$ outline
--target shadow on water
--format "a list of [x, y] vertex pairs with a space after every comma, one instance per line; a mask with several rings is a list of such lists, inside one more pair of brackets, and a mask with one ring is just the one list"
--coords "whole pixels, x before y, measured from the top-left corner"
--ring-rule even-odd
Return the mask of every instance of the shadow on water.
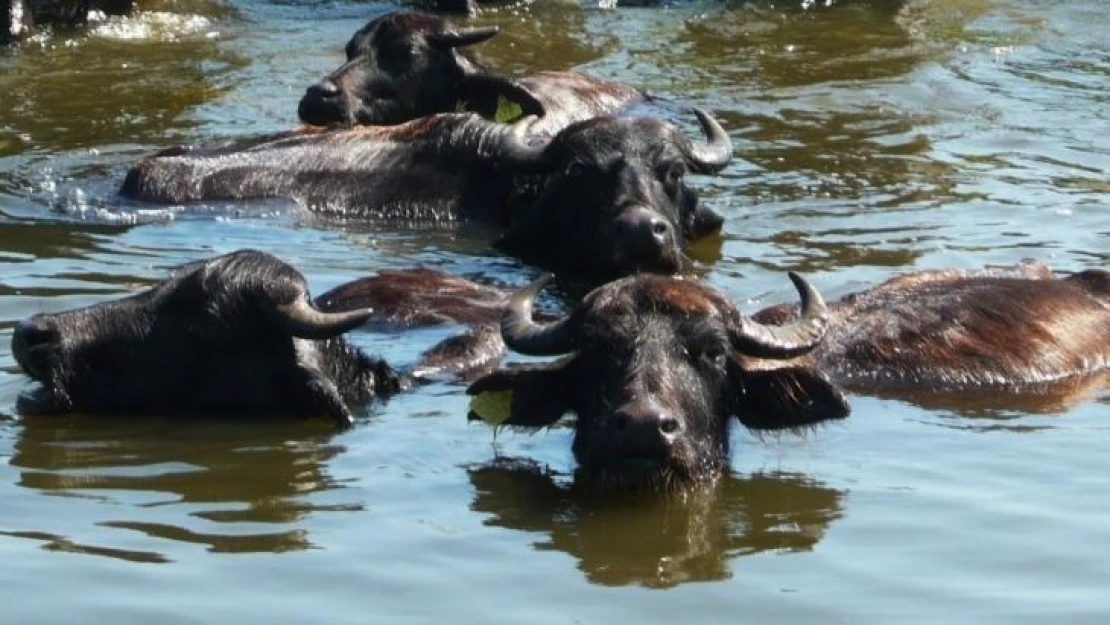
[[[17, 485], [68, 499], [64, 507], [72, 515], [90, 514], [89, 524], [101, 528], [136, 531], [151, 538], [199, 544], [216, 553], [286, 552], [313, 548], [304, 520], [315, 512], [359, 510], [360, 504], [314, 503], [314, 495], [342, 487], [322, 466], [344, 450], [332, 442], [324, 424], [292, 421], [267, 423], [196, 421], [185, 422], [167, 419], [57, 418], [24, 418], [9, 463], [18, 470]], [[45, 548], [156, 562], [168, 559], [156, 551], [132, 551], [80, 543], [47, 531], [21, 528], [3, 533], [46, 541]], [[92, 511], [72, 499], [87, 499], [96, 509]]]
[[636, 584], [653, 588], [670, 588], [684, 583], [732, 578], [731, 560], [748, 555], [810, 551], [824, 536], [830, 523], [842, 516], [844, 491], [832, 489], [803, 475], [787, 473], [760, 473], [742, 477], [730, 475], [709, 486], [678, 496], [603, 497], [560, 483], [545, 470], [526, 460], [505, 459], [467, 471], [476, 492], [472, 510], [490, 515], [484, 524], [546, 535], [533, 544], [537, 550], [557, 550], [573, 556], [589, 582], [605, 585]]
[[945, 391], [881, 390], [869, 389], [863, 393], [873, 397], [903, 401], [946, 417], [946, 425], [957, 429], [1031, 431], [1053, 427], [1055, 423], [1042, 417], [1065, 415], [1081, 405], [1098, 399], [1110, 390], [1110, 372], [1067, 380], [1059, 384], [1026, 387], [1020, 392], [1002, 392], [994, 390]]

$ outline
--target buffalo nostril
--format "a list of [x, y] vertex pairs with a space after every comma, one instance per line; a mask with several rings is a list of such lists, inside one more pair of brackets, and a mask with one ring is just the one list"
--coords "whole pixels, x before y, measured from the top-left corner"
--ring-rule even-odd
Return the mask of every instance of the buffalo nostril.
[[672, 415], [661, 415], [659, 425], [660, 431], [665, 435], [672, 436], [678, 433], [681, 428], [681, 424], [678, 418]]
[[651, 231], [659, 240], [663, 238], [670, 232], [670, 228], [666, 221], [657, 218], [652, 220]]
[[326, 98], [332, 98], [340, 95], [340, 89], [337, 84], [330, 80], [323, 80], [311, 86], [307, 89], [307, 94], [315, 97]]
[[677, 416], [663, 409], [653, 401], [638, 400], [629, 403], [614, 412], [611, 424], [614, 444], [619, 453], [626, 456], [647, 457], [654, 457], [666, 455], [668, 449], [675, 444], [683, 429], [683, 424]]

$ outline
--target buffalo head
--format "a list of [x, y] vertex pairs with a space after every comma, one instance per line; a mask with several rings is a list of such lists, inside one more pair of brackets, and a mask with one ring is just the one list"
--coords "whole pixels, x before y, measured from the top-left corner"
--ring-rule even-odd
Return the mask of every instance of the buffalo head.
[[708, 142], [703, 144], [691, 142], [676, 125], [650, 118], [600, 117], [570, 125], [546, 144], [530, 145], [522, 138], [504, 149], [504, 158], [513, 171], [546, 174], [531, 192], [535, 199], [509, 217], [510, 228], [499, 244], [508, 252], [541, 265], [588, 276], [598, 282], [640, 271], [674, 273], [682, 267], [686, 242], [719, 231], [723, 221], [715, 212], [699, 205], [697, 195], [683, 180], [688, 172], [705, 174], [718, 172], [730, 162], [733, 151], [727, 133], [707, 112], [694, 110]]
[[[711, 289], [687, 280], [644, 274], [615, 281], [592, 291], [568, 317], [548, 324], [533, 322], [531, 311], [534, 297], [546, 282], [546, 277], [514, 295], [501, 323], [505, 344], [517, 352], [534, 355], [572, 354], [556, 364], [503, 369], [477, 380], [467, 391], [476, 396], [474, 412], [489, 421], [515, 426], [540, 427], [551, 425], [569, 410], [578, 414], [573, 451], [583, 473], [611, 485], [667, 487], [684, 485], [714, 476], [727, 464], [729, 422], [734, 415], [747, 427], [760, 430], [795, 429], [846, 416], [849, 409], [840, 391], [814, 370], [773, 362], [794, 358], [817, 348], [826, 332], [826, 307], [819, 293], [796, 274], [790, 275], [803, 300], [800, 319], [784, 326], [761, 325], [742, 315], [732, 303]], [[491, 405], [505, 409], [491, 417]]]
[[326, 414], [345, 425], [352, 419], [346, 403], [398, 390], [402, 380], [384, 362], [366, 357], [343, 341], [340, 335], [366, 321], [372, 310], [322, 313], [310, 303], [305, 279], [298, 271], [267, 253], [242, 251], [179, 267], [169, 279], [130, 297], [57, 314], [38, 314], [20, 323], [13, 332], [12, 351], [22, 370], [43, 385], [39, 392], [21, 397], [20, 409], [32, 413], [88, 412], [93, 413], [291, 414], [296, 415]]
[[[435, 113], [453, 111], [467, 95], [461, 85], [467, 76], [486, 72], [484, 64], [463, 48], [492, 38], [498, 31], [497, 27], [460, 28], [437, 16], [411, 12], [397, 12], [375, 18], [353, 35], [346, 47], [347, 62], [307, 89], [299, 105], [299, 116], [303, 122], [315, 125], [374, 125], [395, 124]], [[530, 114], [543, 113], [528, 94], [518, 90], [512, 98], [514, 102], [525, 103]], [[499, 82], [508, 89], [508, 80]]]

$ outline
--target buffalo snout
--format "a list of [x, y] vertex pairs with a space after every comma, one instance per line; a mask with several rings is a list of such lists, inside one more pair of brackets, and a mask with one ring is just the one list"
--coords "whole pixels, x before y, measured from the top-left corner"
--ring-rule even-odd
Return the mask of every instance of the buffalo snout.
[[55, 322], [45, 315], [36, 315], [19, 323], [13, 331], [11, 347], [16, 361], [26, 374], [35, 379], [41, 379], [46, 376], [51, 367], [51, 363], [61, 345], [61, 334]]
[[313, 125], [324, 126], [340, 122], [348, 118], [348, 114], [345, 97], [340, 87], [335, 81], [328, 77], [308, 87], [298, 106], [298, 114], [302, 122]]
[[682, 242], [676, 238], [674, 224], [658, 212], [643, 206], [636, 206], [623, 210], [614, 220], [613, 225], [616, 236], [613, 247], [615, 265], [640, 265], [640, 269], [654, 270], [669, 274], [678, 270], [678, 251]]
[[653, 465], [657, 468], [666, 464], [676, 443], [683, 434], [684, 427], [679, 417], [666, 410], [653, 400], [636, 400], [623, 405], [615, 411], [610, 422], [611, 449], [616, 459], [621, 462], [630, 461]]

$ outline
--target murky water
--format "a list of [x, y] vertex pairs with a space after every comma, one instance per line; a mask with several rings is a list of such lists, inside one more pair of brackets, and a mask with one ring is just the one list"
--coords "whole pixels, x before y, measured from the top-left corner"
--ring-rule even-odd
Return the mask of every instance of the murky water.
[[[128, 163], [168, 144], [290, 128], [303, 87], [338, 62], [349, 33], [388, 5], [375, 3], [158, 0], [137, 16], [33, 41], [0, 55], [0, 345], [0, 616], [4, 623], [289, 623], [318, 622], [597, 623], [601, 622], [1104, 623], [1110, 620], [1110, 497], [1110, 392], [1103, 390], [1072, 405], [1029, 407], [984, 399], [952, 407], [854, 395], [851, 419], [800, 438], [734, 434], [733, 473], [714, 487], [685, 497], [600, 501], [570, 491], [570, 431], [493, 436], [484, 426], [467, 424], [461, 387], [438, 384], [364, 410], [354, 429], [337, 435], [314, 423], [193, 423], [162, 419], [18, 418], [14, 400], [26, 384], [6, 348], [13, 322], [36, 312], [66, 309], [118, 296], [187, 260], [248, 246], [274, 251], [304, 271], [316, 292], [381, 268], [425, 264], [522, 283], [536, 271], [489, 252], [481, 238], [465, 234], [389, 232], [313, 220], [286, 203], [164, 209], [124, 203], [113, 195]], [[681, 105], [707, 105], [727, 124], [741, 158], [717, 178], [694, 179], [705, 201], [728, 217], [724, 236], [698, 249], [707, 281], [730, 292], [746, 309], [792, 297], [784, 271], [803, 271], [830, 297], [912, 268], [982, 266], [1036, 257], [1064, 271], [1110, 266], [1110, 23], [1102, 0], [937, 0], [892, 7], [876, 0], [819, 11], [781, 10], [764, 3], [678, 3], [664, 9], [608, 10], [540, 0], [533, 6], [487, 14], [504, 32], [484, 50], [505, 71], [577, 66], [672, 98], [679, 122], [696, 127]], [[355, 333], [355, 342], [402, 364], [450, 331], [438, 329], [391, 336]]]

